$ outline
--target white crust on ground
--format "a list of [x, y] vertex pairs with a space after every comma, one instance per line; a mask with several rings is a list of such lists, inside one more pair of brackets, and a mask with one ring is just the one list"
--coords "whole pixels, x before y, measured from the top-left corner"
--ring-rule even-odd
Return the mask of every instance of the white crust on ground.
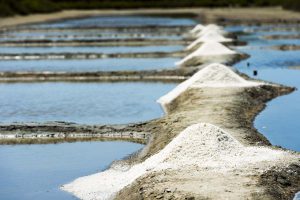
[[170, 103], [175, 99], [182, 93], [190, 87], [253, 87], [258, 86], [264, 83], [251, 81], [246, 80], [234, 72], [230, 67], [218, 63], [214, 63], [208, 65], [196, 73], [189, 79], [183, 82], [171, 91], [165, 95], [161, 97], [158, 101], [165, 110], [166, 112], [165, 105]]
[[228, 133], [217, 127], [211, 124], [205, 123], [198, 123], [187, 128], [176, 137], [163, 149], [158, 153], [152, 156], [143, 162], [135, 165], [128, 169], [116, 168], [92, 175], [80, 178], [62, 187], [63, 190], [70, 192], [79, 198], [84, 200], [107, 199], [111, 198], [119, 191], [126, 186], [132, 183], [138, 178], [148, 173], [155, 172], [159, 172], [162, 170], [178, 170], [184, 172], [185, 169], [194, 168], [196, 167], [205, 173], [210, 174], [221, 173], [225, 174], [237, 170], [247, 171], [255, 170], [255, 172], [263, 171], [275, 165], [282, 164], [287, 160], [294, 158], [290, 153], [265, 147], [247, 147], [243, 145], [235, 139]]

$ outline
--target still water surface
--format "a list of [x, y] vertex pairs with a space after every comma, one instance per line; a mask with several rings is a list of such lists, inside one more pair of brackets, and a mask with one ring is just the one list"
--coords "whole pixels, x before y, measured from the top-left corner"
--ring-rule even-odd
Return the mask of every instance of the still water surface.
[[[272, 32], [265, 32], [263, 28], [262, 31], [258, 31], [248, 36], [240, 37], [249, 42], [248, 46], [237, 49], [252, 56], [248, 59], [240, 62], [235, 65], [238, 70], [252, 77], [264, 80], [282, 84], [293, 87], [300, 88], [300, 70], [294, 70], [287, 68], [291, 66], [300, 66], [300, 51], [285, 51], [273, 50], [265, 47], [281, 44], [298, 44], [299, 40], [295, 39], [285, 40], [267, 40], [260, 37], [260, 35], [272, 34]], [[268, 138], [271, 143], [275, 145], [279, 145], [283, 147], [297, 151], [300, 151], [300, 103], [299, 105], [300, 94], [299, 90], [297, 90], [291, 94], [277, 98], [268, 103], [266, 109], [257, 116], [255, 122], [255, 127]], [[254, 77], [253, 74], [253, 70], [258, 70], [258, 76]], [[295, 34], [292, 30], [291, 32], [284, 32], [284, 34]], [[250, 67], [246, 67], [248, 62], [250, 63]]]
[[126, 142], [118, 142], [84, 142], [57, 144], [39, 145], [22, 145], [14, 146], [8, 145], [0, 146], [0, 199], [7, 200], [74, 200], [75, 198], [69, 194], [59, 189], [60, 185], [70, 182], [79, 177], [89, 175], [104, 170], [115, 160], [121, 159], [126, 156], [140, 149], [144, 145]]
[[0, 84], [0, 122], [4, 123], [17, 122], [35, 122], [58, 121], [64, 121], [88, 124], [119, 124], [145, 121], [162, 116], [163, 112], [156, 100], [174, 88], [177, 84], [173, 83], [166, 84], [160, 83], [126, 82], [116, 83], [77, 83], [49, 82], [47, 83], [22, 83]]
[[121, 53], [136, 53], [143, 52], [141, 53], [150, 52], [167, 52], [180, 51], [184, 49], [184, 47], [180, 45], [176, 45], [172, 46], [119, 46], [109, 47], [111, 46], [105, 47], [86, 46], [66, 47], [67, 46], [61, 47], [54, 46], [52, 47], [6, 47], [0, 46], [0, 54], [23, 54], [25, 53], [38, 54], [45, 53], [43, 54], [50, 53], [102, 53], [106, 54]]
[[148, 70], [154, 70], [175, 68], [174, 63], [180, 60], [180, 58], [107, 58], [103, 59], [79, 60], [23, 60], [16, 60], [0, 61], [0, 71], [5, 72], [28, 71], [34, 71], [39, 72], [43, 71], [60, 72], [86, 72], [109, 71], [114, 71], [133, 70], [137, 71]]
[[99, 16], [86, 18], [76, 19], [65, 20], [47, 23], [33, 25], [30, 27], [41, 28], [61, 28], [82, 27], [119, 27], [142, 26], [191, 26], [197, 24], [194, 20], [186, 18], [159, 17], [149, 16], [145, 16], [142, 15], [138, 16]]
[[[122, 83], [73, 83], [61, 82], [53, 83], [0, 83], [0, 123], [25, 122], [67, 121], [88, 124], [115, 124], [145, 121], [162, 116], [163, 112], [156, 100], [174, 88], [176, 84], [130, 82]], [[41, 199], [46, 200], [56, 199], [61, 200], [67, 200], [74, 199], [71, 195], [59, 190], [60, 185], [70, 182], [76, 178], [98, 172], [105, 169], [113, 161], [121, 158], [140, 149], [143, 145], [125, 142], [80, 142], [60, 144], [37, 145], [0, 146], [0, 199], [11, 200], [37, 200]], [[161, 69], [173, 67], [177, 59], [169, 58], [159, 59], [116, 59], [49, 61], [0, 61], [0, 71], [96, 71], [139, 70]], [[67, 28], [117, 26], [133, 26], [162, 25], [166, 26], [183, 25], [191, 25], [196, 23], [192, 20], [179, 18], [133, 16], [123, 17], [106, 16], [62, 21], [45, 24], [32, 25], [36, 28]], [[163, 51], [167, 52], [182, 50], [182, 46], [147, 46], [145, 47], [54, 47], [50, 48], [40, 47], [0, 47], [0, 53], [58, 53], [69, 52], [126, 53]], [[34, 33], [28, 33], [28, 37], [35, 37]]]

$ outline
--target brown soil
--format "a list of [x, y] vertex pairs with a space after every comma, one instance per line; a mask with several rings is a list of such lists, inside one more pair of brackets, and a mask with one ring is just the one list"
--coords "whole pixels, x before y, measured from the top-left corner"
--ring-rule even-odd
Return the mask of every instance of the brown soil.
[[289, 45], [283, 44], [285, 45], [273, 46], [272, 49], [284, 51], [295, 51], [300, 50], [300, 45]]
[[168, 70], [158, 70], [136, 71], [119, 71], [97, 72], [42, 72], [4, 72], [0, 73], [0, 82], [23, 82], [46, 81], [81, 81], [88, 82], [86, 81], [109, 82], [137, 81], [149, 81], [156, 82], [154, 81], [167, 82], [180, 82], [188, 78], [194, 74], [198, 69], [194, 67], [188, 68], [176, 68]]

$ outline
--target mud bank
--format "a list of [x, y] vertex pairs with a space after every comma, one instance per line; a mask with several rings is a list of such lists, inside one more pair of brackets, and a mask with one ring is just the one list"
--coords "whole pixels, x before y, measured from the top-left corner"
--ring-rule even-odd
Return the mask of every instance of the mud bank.
[[300, 70], [300, 66], [291, 66], [287, 68], [295, 70]]
[[137, 38], [135, 39], [110, 39], [88, 40], [83, 40], [85, 39], [77, 40], [61, 40], [57, 41], [51, 40], [24, 40], [10, 41], [0, 42], [0, 45], [3, 46], [15, 47], [18, 46], [25, 47], [29, 46], [27, 47], [60, 46], [139, 46], [170, 45], [185, 45], [189, 44], [190, 40], [179, 40], [153, 39], [149, 39]]
[[52, 81], [64, 81], [85, 82], [89, 81], [104, 82], [114, 82], [133, 81], [156, 82], [180, 82], [187, 79], [195, 73], [199, 69], [191, 67], [192, 68], [175, 68], [171, 70], [159, 70], [137, 71], [129, 71], [95, 72], [80, 72], [76, 73], [66, 72], [4, 72], [0, 73], [0, 82], [29, 82]]
[[264, 39], [270, 40], [274, 40], [287, 39], [300, 39], [300, 35], [272, 35], [268, 36], [264, 36]]
[[[166, 35], [164, 34], [178, 35], [191, 29], [193, 27], [191, 26], [158, 26], [154, 25], [138, 26], [121, 26], [115, 27], [113, 26], [94, 27], [93, 26], [81, 28], [79, 27], [65, 27], [57, 28], [37, 27], [25, 26], [27, 25], [23, 26], [15, 26], [1, 27], [0, 32], [2, 34], [9, 34], [13, 32], [20, 33], [26, 33], [45, 32], [47, 33], [52, 32], [56, 32], [64, 34], [65, 33], [82, 32], [86, 32], [86, 31], [99, 33], [106, 34], [113, 34], [111, 35], [112, 37], [116, 31], [119, 34], [124, 34], [141, 33], [145, 34]], [[62, 18], [61, 20], [58, 21], [62, 21]], [[88, 17], [90, 16], [85, 16]]]
[[[40, 40], [34, 39], [20, 40], [10, 41], [8, 40], [0, 42], [0, 46], [11, 47], [40, 47], [63, 46], [61, 47], [68, 46], [153, 46], [172, 45], [170, 46], [179, 45], [186, 45], [190, 44], [193, 40], [192, 38], [188, 38], [176, 39], [177, 40], [171, 39], [157, 39], [145, 38], [123, 39], [101, 39], [93, 40], [81, 38], [82, 39], [70, 40], [71, 39], [65, 40], [54, 40], [46, 39]], [[246, 45], [246, 42], [236, 41], [226, 42], [227, 45], [242, 46]]]
[[[81, 39], [83, 40], [78, 40], [74, 41], [70, 40], [61, 40], [57, 41], [51, 40], [24, 40], [10, 41], [0, 42], [1, 47], [2, 46], [9, 47], [40, 47], [63, 46], [61, 47], [68, 46], [105, 46], [143, 46], [164, 45], [168, 45], [172, 46], [177, 45], [186, 45], [190, 43], [191, 41], [190, 39], [180, 40], [169, 40], [147, 39], [115, 39], [109, 40], [111, 39], [105, 40], [87, 40]], [[229, 42], [226, 44], [230, 45], [239, 46], [243, 46], [247, 44], [244, 42]]]
[[58, 53], [42, 54], [37, 53], [31, 54], [0, 54], [0, 59], [3, 60], [46, 60], [44, 59], [52, 60], [73, 59], [91, 59], [112, 58], [153, 58], [174, 57], [182, 57], [187, 54], [185, 53], [187, 52], [183, 52], [179, 51], [181, 52], [158, 52], [136, 53], [118, 53], [114, 54], [92, 53], [64, 53], [56, 54]]
[[141, 143], [145, 143], [149, 140], [150, 133], [145, 132], [143, 123], [138, 124], [118, 125], [84, 125], [72, 123], [60, 122], [50, 122], [46, 123], [29, 123], [1, 124], [0, 127], [0, 144], [41, 144], [49, 143], [66, 142], [102, 140], [122, 140], [136, 142]]
[[280, 46], [275, 46], [271, 47], [272, 49], [284, 51], [295, 51], [300, 50], [300, 45], [278, 45]]

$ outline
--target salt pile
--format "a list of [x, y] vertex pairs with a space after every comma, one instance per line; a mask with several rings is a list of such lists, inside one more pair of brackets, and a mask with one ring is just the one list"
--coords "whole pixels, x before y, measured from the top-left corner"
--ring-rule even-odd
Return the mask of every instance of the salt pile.
[[222, 44], [217, 42], [205, 42], [195, 51], [192, 53], [188, 55], [180, 61], [175, 63], [177, 64], [175, 65], [181, 65], [193, 58], [195, 57], [212, 56], [216, 56], [229, 55], [236, 54], [236, 52], [231, 50]]
[[227, 33], [223, 30], [223, 28], [214, 24], [209, 24], [211, 25], [208, 25], [201, 30], [202, 31], [195, 32], [195, 35], [196, 37], [200, 37], [205, 34], [209, 32], [213, 32], [211, 31], [218, 33], [222, 35]]
[[217, 63], [212, 64], [208, 65], [193, 75], [192, 77], [178, 85], [178, 86], [168, 93], [160, 98], [156, 101], [161, 104], [165, 111], [166, 112], [165, 106], [170, 103], [175, 99], [182, 93], [190, 87], [254, 87], [263, 84], [259, 82], [248, 81], [243, 78], [230, 69], [230, 67]]
[[224, 65], [216, 63], [212, 64], [211, 64], [198, 72], [198, 77], [196, 81], [190, 86], [193, 87], [253, 87], [258, 86], [263, 84], [265, 83], [250, 81], [246, 80], [233, 71], [228, 67]]
[[189, 37], [199, 38], [200, 37], [209, 32], [215, 32], [221, 35], [223, 35], [227, 33], [222, 29], [223, 28], [214, 24], [210, 24], [206, 26], [204, 26], [200, 24], [197, 25], [188, 33]]
[[220, 28], [216, 29], [204, 29], [200, 32], [195, 35], [196, 38], [198, 38], [210, 32], [214, 32], [220, 34], [220, 35], [224, 35], [227, 33], [222, 29], [218, 29]]
[[217, 32], [213, 31], [210, 31], [206, 33], [190, 44], [186, 49], [188, 49], [188, 50], [193, 48], [199, 44], [201, 43], [210, 42], [220, 42], [218, 43], [226, 42], [230, 42], [233, 40], [229, 38], [225, 38], [224, 36]]
[[163, 149], [158, 153], [152, 156], [143, 162], [135, 165], [126, 171], [119, 169], [110, 169], [106, 171], [89, 176], [80, 178], [69, 184], [63, 186], [62, 189], [72, 193], [80, 199], [88, 200], [97, 199], [102, 200], [111, 198], [124, 187], [130, 184], [140, 177], [148, 173], [168, 169], [173, 169], [182, 171], [190, 167], [199, 167], [205, 173], [224, 172], [237, 169], [242, 170], [249, 168], [256, 168], [256, 170], [262, 165], [272, 165], [276, 159], [284, 159], [287, 153], [270, 149], [265, 147], [246, 147], [233, 138], [230, 134], [211, 124], [203, 123], [198, 123], [187, 128], [176, 137]]
[[201, 30], [205, 28], [206, 27], [200, 24], [197, 25], [189, 32], [192, 34], [197, 33], [201, 31], [203, 31]]

